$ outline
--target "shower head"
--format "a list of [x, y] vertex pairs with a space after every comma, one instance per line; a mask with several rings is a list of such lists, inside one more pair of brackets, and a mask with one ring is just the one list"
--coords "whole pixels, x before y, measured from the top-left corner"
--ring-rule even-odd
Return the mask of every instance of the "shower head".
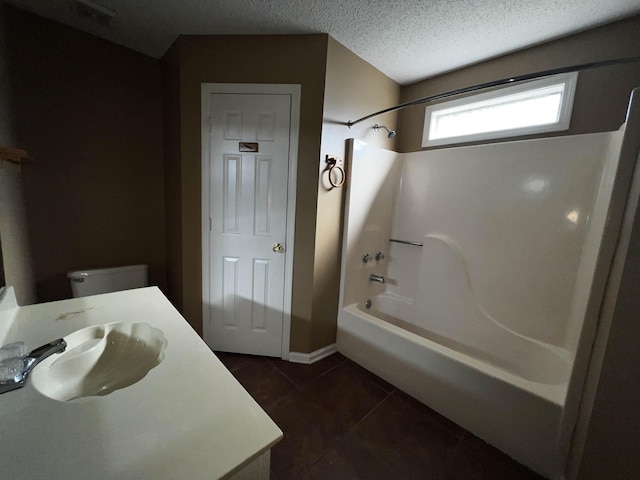
[[373, 127], [374, 131], [378, 132], [380, 128], [381, 128], [385, 129], [388, 133], [388, 138], [392, 138], [396, 136], [397, 132], [394, 130], [392, 130], [387, 127], [383, 125], [381, 125], [375, 124]]

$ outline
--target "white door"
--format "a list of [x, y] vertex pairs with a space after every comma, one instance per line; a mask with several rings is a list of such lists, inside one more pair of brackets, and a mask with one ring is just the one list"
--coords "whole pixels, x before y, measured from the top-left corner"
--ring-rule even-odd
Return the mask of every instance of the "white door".
[[210, 94], [210, 171], [209, 298], [209, 327], [205, 340], [215, 350], [281, 357], [285, 292], [285, 259], [287, 224], [287, 205], [290, 147], [291, 113], [291, 96], [276, 94]]

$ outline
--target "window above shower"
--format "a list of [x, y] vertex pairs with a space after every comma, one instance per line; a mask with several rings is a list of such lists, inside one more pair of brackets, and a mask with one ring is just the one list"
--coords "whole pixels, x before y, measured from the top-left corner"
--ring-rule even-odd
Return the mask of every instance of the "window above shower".
[[457, 143], [473, 142], [499, 138], [568, 130], [577, 79], [577, 72], [546, 77], [521, 84], [496, 89], [491, 91], [437, 104], [426, 108], [423, 134], [422, 147], [438, 146]]

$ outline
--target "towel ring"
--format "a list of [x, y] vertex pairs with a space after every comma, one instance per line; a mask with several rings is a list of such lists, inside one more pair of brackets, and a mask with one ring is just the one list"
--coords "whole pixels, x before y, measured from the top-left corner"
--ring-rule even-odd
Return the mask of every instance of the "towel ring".
[[[338, 160], [335, 158], [327, 156], [326, 160], [328, 167], [328, 180], [330, 184], [333, 188], [339, 188], [344, 185], [346, 179], [346, 175], [344, 169], [338, 165]], [[339, 177], [339, 181], [335, 182], [332, 177], [332, 174], [334, 170], [338, 171], [340, 175]]]
[[[328, 178], [330, 183], [332, 187], [337, 188], [341, 187], [344, 184], [346, 177], [344, 170], [341, 166], [334, 165], [329, 168]], [[340, 178], [339, 182], [334, 183], [333, 179], [332, 178], [332, 173], [334, 169], [338, 171], [340, 174]]]

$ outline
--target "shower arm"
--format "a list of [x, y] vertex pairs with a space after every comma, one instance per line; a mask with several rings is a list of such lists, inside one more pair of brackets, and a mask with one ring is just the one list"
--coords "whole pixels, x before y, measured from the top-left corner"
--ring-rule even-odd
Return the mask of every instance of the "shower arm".
[[354, 121], [350, 120], [343, 124], [350, 128], [354, 125], [376, 116], [414, 106], [424, 104], [458, 95], [485, 89], [534, 79], [559, 74], [601, 67], [631, 63], [640, 61], [640, 56], [633, 56], [603, 61], [593, 62], [558, 68], [531, 73], [502, 79], [453, 90], [446, 92], [433, 95], [400, 104], [371, 114], [360, 118]]

